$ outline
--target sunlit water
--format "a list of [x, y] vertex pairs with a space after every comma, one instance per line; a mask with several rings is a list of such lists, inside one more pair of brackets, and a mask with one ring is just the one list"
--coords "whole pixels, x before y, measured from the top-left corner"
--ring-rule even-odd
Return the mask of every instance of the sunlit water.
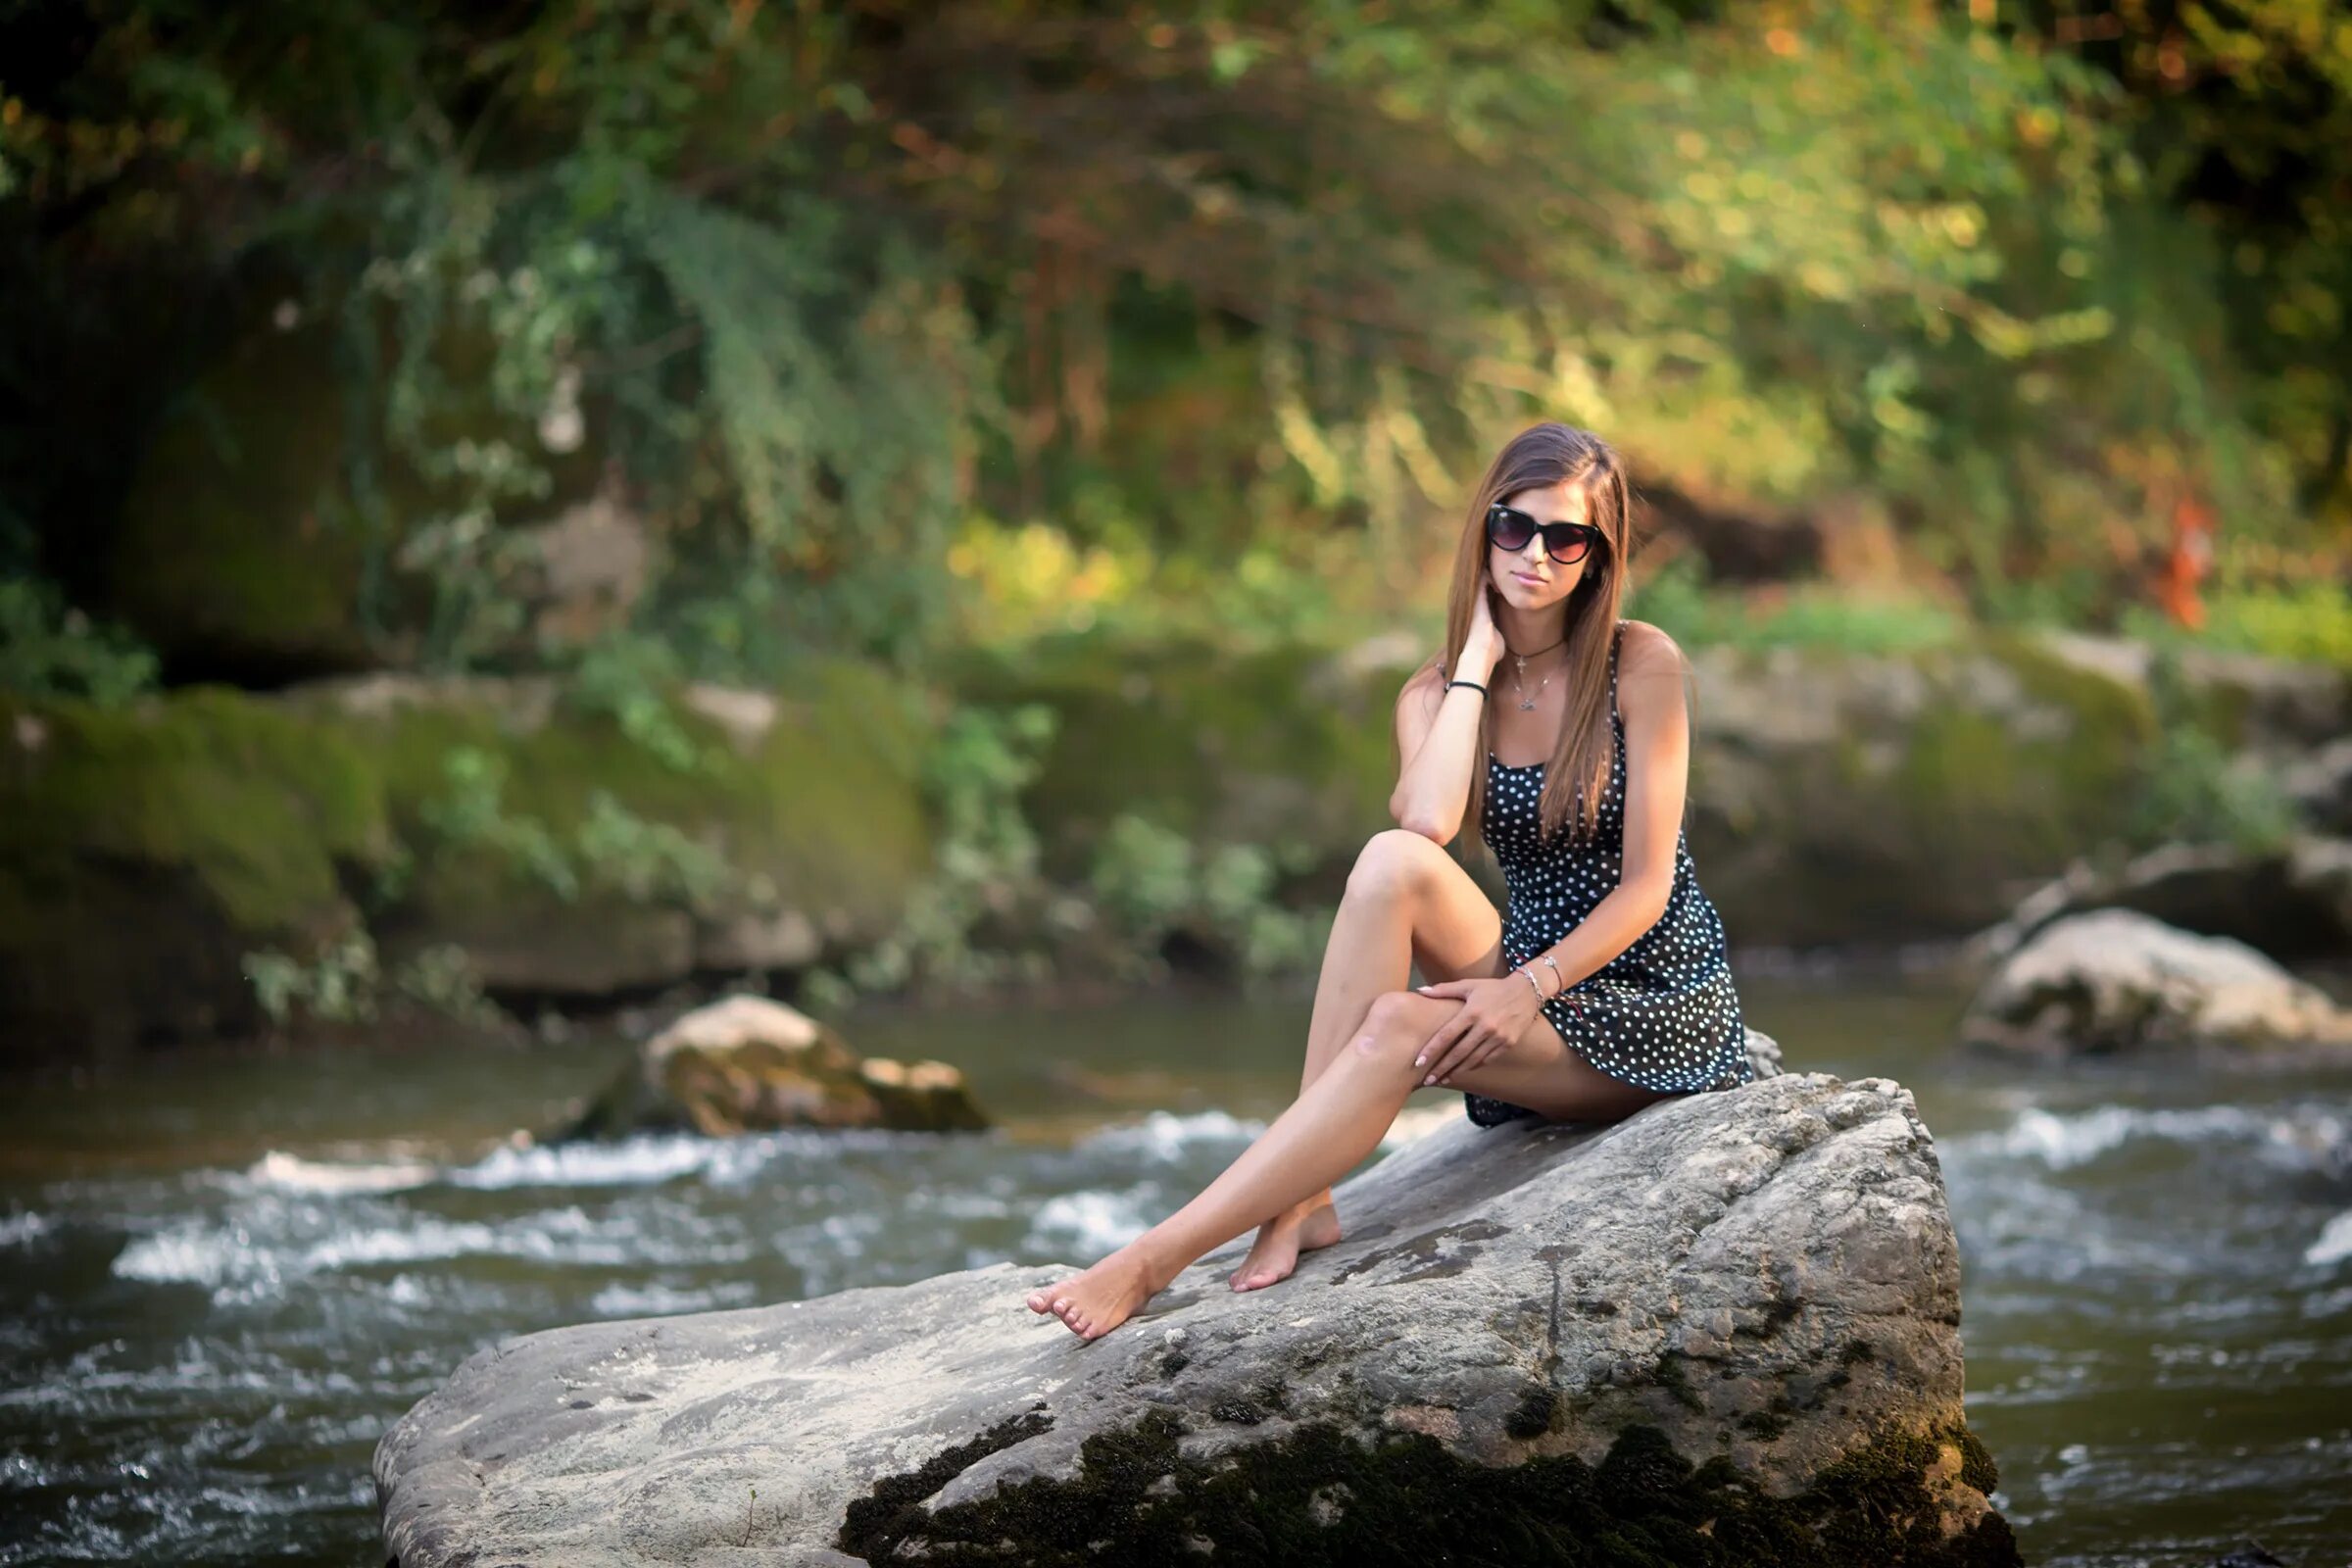
[[[1142, 1002], [1109, 1010], [873, 1014], [847, 1027], [863, 1051], [956, 1060], [1001, 1125], [982, 1137], [790, 1134], [722, 1142], [667, 1137], [559, 1151], [500, 1147], [510, 1129], [546, 1126], [623, 1058], [618, 1040], [504, 1053], [432, 1047], [301, 1058], [171, 1058], [97, 1084], [6, 1084], [13, 1130], [0, 1153], [0, 1562], [381, 1563], [368, 1460], [382, 1430], [475, 1349], [505, 1336], [561, 1324], [758, 1304], [1007, 1259], [1088, 1261], [1174, 1206], [1219, 1170], [1295, 1090], [1305, 1004]], [[2003, 1473], [1997, 1498], [2034, 1563], [2189, 1565], [2257, 1540], [2292, 1564], [2343, 1563], [2352, 1532], [2352, 1083], [2345, 1073], [2218, 1074], [2156, 1061], [2021, 1067], [1951, 1047], [1958, 996], [1892, 981], [1743, 981], [1747, 1019], [1783, 1041], [1794, 1069], [1895, 1076], [1912, 1089], [1937, 1141], [1962, 1245], [1970, 1415]]]

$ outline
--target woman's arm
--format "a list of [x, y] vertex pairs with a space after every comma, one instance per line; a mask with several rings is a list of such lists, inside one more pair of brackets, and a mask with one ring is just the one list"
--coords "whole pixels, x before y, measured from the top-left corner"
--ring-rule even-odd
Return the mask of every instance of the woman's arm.
[[[1625, 731], [1626, 768], [1623, 844], [1618, 884], [1559, 942], [1547, 950], [1569, 985], [1598, 970], [1644, 933], [1664, 914], [1672, 890], [1687, 789], [1690, 730], [1683, 684], [1685, 662], [1678, 645], [1658, 627], [1628, 620], [1619, 656], [1618, 706]], [[1521, 966], [1540, 965], [1543, 955], [1535, 955]]]
[[[1399, 776], [1388, 806], [1398, 826], [1446, 845], [1458, 829], [1466, 804], [1474, 752], [1478, 749], [1484, 695], [1466, 687], [1448, 687], [1446, 674], [1434, 660], [1409, 676], [1397, 698], [1395, 722], [1400, 762]], [[1458, 678], [1488, 682], [1471, 664]]]

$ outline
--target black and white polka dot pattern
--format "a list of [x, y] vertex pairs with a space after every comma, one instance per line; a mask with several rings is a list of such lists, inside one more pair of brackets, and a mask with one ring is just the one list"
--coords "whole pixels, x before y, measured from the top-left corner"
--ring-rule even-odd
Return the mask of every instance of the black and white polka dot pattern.
[[[1725, 932], [1717, 910], [1698, 884], [1686, 837], [1678, 832], [1674, 880], [1665, 912], [1619, 956], [1541, 1007], [1572, 1049], [1600, 1071], [1654, 1092], [1675, 1093], [1726, 1089], [1753, 1080], [1738, 995], [1727, 960]], [[1544, 762], [1507, 767], [1491, 753], [1482, 835], [1503, 869], [1508, 896], [1502, 942], [1507, 968], [1557, 943], [1619, 883], [1623, 844], [1625, 772], [1624, 732], [1616, 702], [1617, 656], [1623, 621], [1613, 635], [1609, 665], [1612, 765], [1592, 840], [1572, 845], [1565, 822], [1548, 848], [1539, 843], [1539, 805]], [[1467, 1113], [1483, 1127], [1538, 1113], [1506, 1102], [1465, 1093]]]

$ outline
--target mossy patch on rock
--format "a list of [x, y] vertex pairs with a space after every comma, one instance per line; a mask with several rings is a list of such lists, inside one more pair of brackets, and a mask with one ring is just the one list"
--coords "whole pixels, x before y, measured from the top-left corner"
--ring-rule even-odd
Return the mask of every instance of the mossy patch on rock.
[[[932, 858], [932, 830], [917, 774], [924, 717], [880, 671], [820, 662], [783, 699], [741, 693], [762, 721], [723, 723], [681, 696], [671, 718], [697, 747], [698, 766], [678, 769], [630, 739], [610, 715], [571, 710], [552, 682], [381, 678], [317, 683], [269, 697], [199, 685], [121, 708], [0, 697], [0, 1021], [17, 1052], [120, 1048], [136, 1042], [244, 1032], [259, 1024], [241, 956], [271, 946], [302, 954], [368, 921], [389, 957], [450, 941], [481, 947], [487, 984], [514, 994], [599, 995], [674, 982], [697, 968], [696, 913], [672, 896], [587, 880], [582, 897], [567, 901], [492, 845], [438, 842], [430, 806], [449, 792], [448, 760], [467, 748], [498, 760], [501, 809], [574, 848], [602, 798], [718, 856], [731, 876], [719, 912], [803, 909], [825, 940], [844, 945], [890, 930]], [[406, 858], [416, 868], [393, 894], [380, 878]]]
[[2065, 661], [2030, 637], [1994, 628], [1959, 645], [1853, 660], [1707, 653], [1707, 679], [1721, 689], [1701, 704], [1692, 760], [1690, 840], [1702, 882], [1734, 931], [1749, 941], [1806, 943], [1942, 934], [1997, 919], [2018, 883], [2044, 876], [2117, 829], [2117, 806], [2134, 787], [2159, 731], [2146, 688]]
[[1395, 779], [1390, 750], [1393, 707], [1403, 670], [1346, 679], [1328, 662], [1328, 650], [1296, 646], [1239, 655], [1196, 641], [1114, 647], [1098, 638], [1074, 637], [1042, 644], [1017, 659], [977, 659], [956, 681], [958, 698], [977, 703], [1043, 702], [1059, 715], [1057, 733], [1021, 804], [1040, 833], [1045, 869], [1056, 877], [1081, 877], [1103, 831], [1121, 813], [1134, 813], [1202, 843], [1300, 846], [1344, 867], [1367, 836], [1392, 825], [1384, 808]]
[[269, 942], [326, 941], [358, 919], [345, 890], [382, 862], [393, 847], [381, 783], [363, 752], [268, 703], [220, 688], [199, 687], [115, 709], [63, 700], [33, 704], [0, 694], [0, 994], [14, 1053], [31, 1055], [42, 1041], [74, 1039], [104, 1051], [154, 1039], [246, 1028], [258, 1017], [239, 967], [244, 951]]
[[1201, 1459], [1183, 1452], [1184, 1422], [1172, 1412], [1154, 1409], [1124, 1431], [1094, 1433], [1082, 1443], [1075, 1476], [1031, 1478], [933, 1511], [923, 1503], [977, 1460], [1029, 1435], [1010, 1422], [905, 1476], [888, 1478], [848, 1507], [835, 1546], [871, 1562], [915, 1558], [944, 1567], [1016, 1560], [1043, 1568], [1109, 1561], [1135, 1566], [1202, 1560], [1248, 1564], [1345, 1565], [1459, 1561], [1605, 1568], [2014, 1568], [2023, 1561], [2007, 1523], [1988, 1510], [1947, 1535], [1946, 1490], [1955, 1482], [1983, 1493], [1993, 1481], [1989, 1459], [1964, 1425], [1929, 1433], [1884, 1433], [1822, 1470], [1800, 1494], [1775, 1498], [1720, 1454], [1692, 1465], [1655, 1426], [1625, 1427], [1596, 1465], [1568, 1454], [1540, 1455], [1506, 1467], [1472, 1464], [1424, 1433], [1390, 1433], [1365, 1446], [1332, 1423], [1315, 1422]]
[[[455, 939], [500, 960], [484, 978], [492, 990], [586, 995], [677, 979], [696, 966], [690, 914], [802, 908], [824, 935], [841, 942], [889, 930], [932, 859], [932, 827], [917, 780], [923, 722], [881, 672], [829, 662], [812, 663], [790, 697], [760, 701], [760, 722], [731, 725], [680, 700], [667, 715], [699, 760], [679, 769], [633, 740], [610, 716], [569, 712], [547, 682], [425, 682], [397, 677], [320, 684], [292, 695], [357, 735], [383, 763], [388, 809], [401, 838], [420, 850], [416, 877], [385, 920], [392, 948]], [[619, 889], [598, 885], [599, 866], [581, 866], [590, 898], [567, 902], [513, 857], [436, 841], [431, 807], [449, 795], [448, 760], [464, 748], [497, 759], [501, 816], [538, 828], [556, 845], [574, 845], [602, 794], [638, 820], [670, 825], [721, 860], [733, 875], [710, 911], [659, 904], [672, 919], [612, 953], [622, 967], [601, 978], [597, 965], [558, 961], [554, 949], [590, 953], [599, 931], [637, 931], [644, 922], [614, 925], [610, 906]]]

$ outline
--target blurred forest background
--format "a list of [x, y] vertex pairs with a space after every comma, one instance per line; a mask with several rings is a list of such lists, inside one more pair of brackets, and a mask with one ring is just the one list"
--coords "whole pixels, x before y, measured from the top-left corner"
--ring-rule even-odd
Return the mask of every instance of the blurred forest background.
[[[1334, 855], [1378, 827], [1395, 681], [1439, 637], [1439, 577], [1485, 458], [1535, 418], [1589, 425], [1621, 446], [1646, 501], [1631, 609], [1699, 651], [1793, 646], [1873, 659], [2047, 627], [2198, 650], [2352, 670], [2352, 18], [2324, 0], [1895, 3], [781, 4], [712, 0], [401, 6], [39, 0], [0, 20], [0, 946], [21, 1027], [137, 1042], [424, 1004], [631, 995], [700, 972], [790, 971], [805, 998], [1052, 968], [1027, 940], [1115, 971], [1226, 940], [1250, 973], [1311, 963]], [[2110, 773], [2064, 764], [2100, 821], [2129, 798], [2137, 843], [2231, 812], [2280, 821], [2221, 730], [2175, 731], [2159, 686]], [[1194, 768], [1251, 770], [1313, 775], [1202, 813]], [[1147, 691], [1199, 718], [1178, 743], [1106, 735]], [[1121, 761], [1169, 791], [1157, 815], [1081, 797]], [[1299, 850], [1282, 802], [1335, 826]], [[566, 952], [500, 953], [526, 924]], [[2046, 873], [2071, 826], [2018, 861]]]

